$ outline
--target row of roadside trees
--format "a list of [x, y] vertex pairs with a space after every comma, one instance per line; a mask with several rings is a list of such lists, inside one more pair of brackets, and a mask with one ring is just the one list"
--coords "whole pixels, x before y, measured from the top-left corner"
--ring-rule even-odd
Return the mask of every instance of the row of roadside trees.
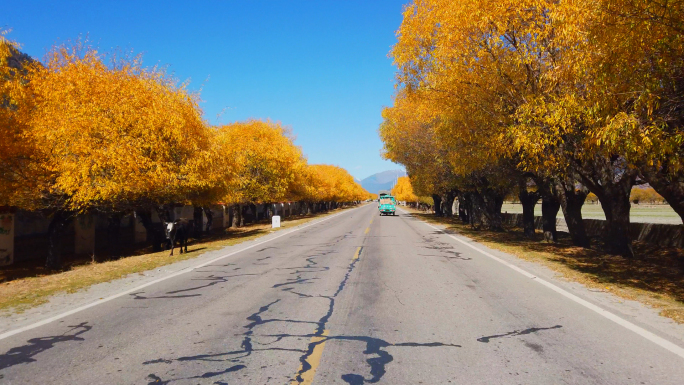
[[501, 230], [501, 206], [506, 195], [515, 190], [523, 206], [526, 234], [534, 233], [534, 206], [541, 200], [545, 236], [555, 240], [555, 217], [561, 208], [574, 244], [589, 247], [580, 210], [589, 192], [599, 199], [606, 218], [605, 242], [611, 252], [633, 258], [629, 226], [630, 196], [633, 185], [647, 183], [684, 218], [684, 97], [684, 3], [659, 0], [512, 0], [484, 1], [415, 0], [405, 8], [397, 43], [390, 52], [396, 64], [398, 89], [392, 106], [383, 111], [384, 121], [380, 128], [387, 158], [405, 165], [417, 195], [432, 195], [438, 209], [441, 205], [450, 214], [452, 200], [458, 197], [464, 218], [475, 226]]
[[404, 202], [409, 205], [416, 207], [421, 206], [428, 207], [432, 207], [434, 203], [432, 198], [428, 196], [418, 196], [414, 193], [409, 176], [407, 176], [397, 178], [397, 182], [391, 190], [391, 194], [395, 197], [397, 201]]
[[[162, 219], [174, 205], [193, 205], [200, 214], [211, 205], [221, 204], [234, 208], [238, 226], [243, 205], [289, 201], [302, 201], [308, 209], [368, 199], [370, 195], [359, 186], [345, 170], [335, 166], [309, 164], [287, 128], [271, 121], [253, 120], [214, 127], [203, 120], [198, 96], [158, 67], [144, 67], [139, 57], [125, 57], [102, 53], [81, 43], [53, 48], [42, 63], [21, 54], [16, 44], [2, 37], [0, 49], [0, 205], [46, 213], [51, 219], [49, 233], [52, 245], [56, 245], [63, 230], [76, 214], [98, 212], [108, 216], [112, 228], [117, 228], [122, 216], [134, 212], [150, 232], [152, 213], [157, 211]], [[52, 247], [46, 264], [52, 269], [60, 266], [59, 253]]]

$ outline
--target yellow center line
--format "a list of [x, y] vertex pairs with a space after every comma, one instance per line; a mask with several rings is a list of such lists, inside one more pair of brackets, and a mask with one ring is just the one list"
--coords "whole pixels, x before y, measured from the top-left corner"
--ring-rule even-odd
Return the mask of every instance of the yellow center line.
[[[329, 335], [329, 330], [324, 330], [321, 336], [313, 336], [311, 339], [310, 344], [315, 344], [312, 353], [307, 357], [306, 361], [310, 367], [309, 369], [302, 373], [303, 367], [301, 363], [295, 375], [295, 377], [290, 383], [290, 385], [302, 385], [300, 384], [308, 385], [312, 384], [317, 369], [320, 363], [325, 344], [326, 337]], [[352, 264], [359, 259], [363, 246], [358, 246], [351, 260]], [[301, 376], [301, 381], [297, 378]]]
[[352, 259], [352, 261], [357, 260], [359, 258], [361, 249], [362, 249], [362, 247], [358, 247]]
[[364, 233], [364, 234], [368, 234], [370, 230], [370, 227], [367, 227]]
[[324, 348], [326, 342], [320, 342], [325, 340], [329, 333], [329, 330], [324, 330], [321, 336], [315, 336], [311, 338], [311, 343], [319, 343], [315, 345], [313, 351], [306, 361], [310, 365], [310, 369], [303, 373], [301, 373], [301, 382], [297, 380], [297, 376], [301, 372], [302, 368], [301, 364], [293, 381], [291, 381], [291, 385], [299, 385], [301, 384], [308, 385], [312, 384], [315, 374], [320, 362]]

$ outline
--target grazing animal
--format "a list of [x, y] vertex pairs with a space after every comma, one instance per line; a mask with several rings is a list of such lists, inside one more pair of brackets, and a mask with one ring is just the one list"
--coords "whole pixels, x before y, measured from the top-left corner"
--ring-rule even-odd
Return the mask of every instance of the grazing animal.
[[173, 253], [175, 246], [176, 241], [178, 241], [180, 245], [180, 253], [183, 254], [183, 246], [185, 246], [185, 252], [188, 253], [187, 246], [189, 236], [194, 224], [192, 220], [182, 219], [174, 221], [165, 223], [166, 227], [166, 239], [170, 245], [171, 251], [170, 256], [173, 256]]

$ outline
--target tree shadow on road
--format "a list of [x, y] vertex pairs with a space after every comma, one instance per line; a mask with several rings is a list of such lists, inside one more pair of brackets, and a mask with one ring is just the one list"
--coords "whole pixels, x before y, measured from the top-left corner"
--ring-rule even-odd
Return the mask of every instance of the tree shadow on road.
[[84, 322], [80, 324], [69, 326], [71, 329], [61, 335], [35, 338], [28, 340], [26, 345], [12, 348], [5, 353], [0, 355], [0, 370], [20, 364], [26, 364], [37, 361], [33, 357], [40, 353], [52, 348], [59, 343], [73, 341], [85, 341], [80, 335], [89, 331], [93, 327]]

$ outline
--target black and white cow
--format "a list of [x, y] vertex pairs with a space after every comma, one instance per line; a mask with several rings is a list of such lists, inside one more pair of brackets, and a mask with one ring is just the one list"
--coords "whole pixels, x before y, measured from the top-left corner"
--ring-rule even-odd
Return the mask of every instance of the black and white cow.
[[171, 251], [170, 256], [173, 256], [173, 252], [175, 247], [176, 240], [180, 243], [180, 253], [183, 254], [183, 246], [185, 246], [185, 251], [187, 254], [187, 247], [188, 239], [192, 230], [194, 224], [192, 220], [184, 219], [179, 219], [172, 222], [166, 222], [165, 225], [166, 239], [170, 245]]

